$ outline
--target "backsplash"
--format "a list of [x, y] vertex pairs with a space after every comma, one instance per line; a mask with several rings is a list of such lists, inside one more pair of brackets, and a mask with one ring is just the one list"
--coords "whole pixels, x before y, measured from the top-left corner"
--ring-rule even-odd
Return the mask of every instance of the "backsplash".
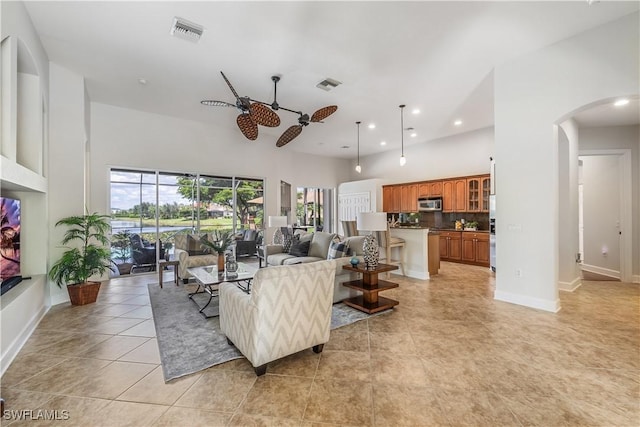
[[417, 224], [423, 227], [445, 229], [455, 229], [455, 221], [463, 219], [467, 222], [476, 221], [478, 224], [478, 230], [485, 231], [489, 231], [489, 217], [488, 213], [453, 213], [431, 212], [418, 212], [420, 213], [400, 214], [388, 214], [388, 219], [391, 220], [392, 216], [401, 223], [408, 224]]

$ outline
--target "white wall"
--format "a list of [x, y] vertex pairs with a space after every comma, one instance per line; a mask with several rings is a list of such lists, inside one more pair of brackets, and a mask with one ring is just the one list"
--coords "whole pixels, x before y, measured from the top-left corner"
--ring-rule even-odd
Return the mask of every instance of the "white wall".
[[383, 178], [385, 184], [401, 183], [434, 179], [489, 173], [490, 158], [494, 151], [494, 131], [491, 127], [429, 141], [415, 145], [405, 146], [404, 152], [407, 159], [406, 165], [402, 167], [399, 164], [400, 150], [390, 151], [361, 158], [362, 174], [355, 172], [355, 161], [349, 162], [350, 181], [372, 178]]
[[496, 299], [551, 311], [559, 311], [558, 286], [558, 172], [557, 123], [573, 111], [602, 99], [637, 93], [639, 69], [638, 14], [636, 13], [498, 66], [494, 73], [495, 85], [495, 147], [497, 195], [496, 200], [496, 233], [497, 245]]
[[631, 186], [632, 196], [631, 205], [632, 213], [631, 217], [632, 235], [632, 272], [634, 282], [640, 282], [640, 126], [590, 127], [580, 128], [580, 138], [579, 147], [580, 151], [586, 151], [595, 152], [603, 150], [631, 150]]
[[349, 175], [349, 161], [297, 153], [285, 148], [276, 148], [273, 141], [259, 140], [252, 142], [245, 139], [235, 127], [221, 128], [202, 123], [97, 103], [91, 103], [91, 151], [90, 155], [91, 171], [91, 205], [94, 210], [106, 212], [109, 206], [109, 167], [126, 167], [168, 171], [201, 173], [261, 178], [266, 178], [265, 199], [265, 216], [279, 215], [280, 180], [291, 183], [294, 194], [297, 187], [337, 188], [339, 183], [345, 181]]
[[559, 170], [559, 179], [558, 186], [559, 200], [558, 251], [559, 257], [558, 262], [559, 290], [573, 290], [581, 284], [579, 264], [576, 263], [576, 256], [579, 251], [578, 226], [579, 215], [578, 210], [578, 151], [579, 137], [578, 126], [574, 119], [570, 119], [560, 124], [558, 143], [559, 165], [563, 165]]

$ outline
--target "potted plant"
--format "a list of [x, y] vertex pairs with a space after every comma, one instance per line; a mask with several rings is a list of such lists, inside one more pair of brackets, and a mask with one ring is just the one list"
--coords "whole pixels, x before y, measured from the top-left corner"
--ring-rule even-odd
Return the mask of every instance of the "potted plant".
[[49, 278], [55, 282], [59, 287], [66, 283], [72, 305], [82, 305], [95, 302], [100, 288], [100, 282], [88, 281], [91, 276], [104, 274], [108, 270], [113, 270], [110, 251], [108, 247], [109, 243], [107, 236], [111, 226], [108, 221], [109, 216], [95, 213], [79, 216], [72, 216], [61, 219], [55, 225], [69, 227], [62, 240], [62, 245], [66, 245], [71, 242], [79, 242], [79, 247], [68, 247], [59, 260], [54, 263], [49, 272]]
[[210, 252], [214, 252], [218, 254], [217, 267], [218, 265], [218, 272], [223, 272], [225, 262], [224, 253], [234, 240], [234, 236], [230, 230], [219, 231], [221, 230], [215, 230], [209, 239], [206, 235], [201, 237], [200, 241], [204, 250]]
[[469, 221], [471, 222], [467, 222], [464, 227], [464, 230], [475, 231], [477, 230], [478, 222], [474, 221]]
[[131, 245], [131, 234], [128, 230], [124, 230], [112, 235], [111, 247], [114, 253], [115, 258], [121, 262], [117, 266], [120, 275], [129, 274], [133, 265], [131, 262], [127, 262], [131, 256], [129, 252]]

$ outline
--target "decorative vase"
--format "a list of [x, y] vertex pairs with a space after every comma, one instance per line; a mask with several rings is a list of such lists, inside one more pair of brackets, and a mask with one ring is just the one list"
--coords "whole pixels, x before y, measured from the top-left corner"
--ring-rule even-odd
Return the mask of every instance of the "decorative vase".
[[351, 265], [355, 268], [359, 263], [359, 259], [355, 256], [353, 256], [350, 261]]
[[224, 273], [225, 265], [225, 260], [224, 253], [219, 251], [217, 261], [217, 266], [218, 274]]
[[366, 270], [374, 270], [377, 268], [379, 260], [379, 250], [377, 241], [374, 235], [371, 234], [366, 236], [363, 245], [363, 251], [365, 266]]
[[273, 237], [273, 244], [283, 244], [283, 234], [279, 226], [275, 231]]
[[225, 272], [228, 277], [230, 277], [237, 276], [238, 264], [231, 253], [228, 253], [226, 256], [225, 268]]

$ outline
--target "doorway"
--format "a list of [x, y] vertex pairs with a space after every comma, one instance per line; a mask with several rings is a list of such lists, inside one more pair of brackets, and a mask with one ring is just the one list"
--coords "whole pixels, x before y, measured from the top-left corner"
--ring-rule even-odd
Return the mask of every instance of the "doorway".
[[614, 280], [631, 281], [632, 250], [631, 245], [631, 154], [629, 150], [595, 150], [591, 151], [579, 151], [579, 165], [578, 202], [579, 218], [578, 231], [582, 260], [581, 269], [589, 280]]

